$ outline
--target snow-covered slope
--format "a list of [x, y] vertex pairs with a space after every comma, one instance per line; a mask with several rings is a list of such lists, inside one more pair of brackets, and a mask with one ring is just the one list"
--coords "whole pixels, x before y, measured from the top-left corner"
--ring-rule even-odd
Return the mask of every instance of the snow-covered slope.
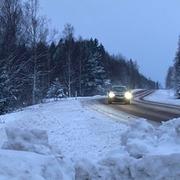
[[[176, 180], [180, 179], [179, 169], [180, 165], [180, 119], [175, 119], [168, 122], [164, 123], [157, 128], [143, 119], [132, 120], [127, 123], [119, 122], [86, 107], [86, 103], [81, 103], [82, 99], [69, 99], [60, 101], [42, 104], [26, 108], [22, 111], [0, 116], [1, 121], [0, 128], [1, 128], [0, 135], [1, 146], [0, 155], [0, 180], [13, 179], [17, 180], [32, 179], [39, 180], [43, 179], [52, 180], [57, 180], [61, 179], [70, 180], [91, 180], [89, 179], [98, 180], [110, 179], [120, 180], [140, 180], [138, 179], [148, 180], [171, 179]], [[84, 97], [83, 101], [87, 100]]]
[[[49, 142], [51, 146], [58, 146], [62, 152], [63, 155], [69, 158], [75, 159], [84, 158], [88, 158], [96, 160], [100, 159], [103, 155], [116, 147], [120, 145], [119, 137], [125, 128], [125, 125], [113, 121], [109, 118], [94, 111], [87, 109], [81, 104], [80, 100], [70, 99], [72, 100], [65, 100], [43, 104], [38, 105], [27, 108], [23, 111], [2, 116], [0, 118], [2, 121], [6, 122], [3, 126], [23, 128], [24, 129], [37, 129], [46, 130], [49, 138]], [[3, 138], [1, 138], [0, 140], [2, 145]]]
[[180, 99], [176, 99], [174, 95], [175, 94], [173, 90], [156, 90], [154, 93], [144, 98], [146, 100], [150, 101], [163, 103], [168, 104], [180, 105]]

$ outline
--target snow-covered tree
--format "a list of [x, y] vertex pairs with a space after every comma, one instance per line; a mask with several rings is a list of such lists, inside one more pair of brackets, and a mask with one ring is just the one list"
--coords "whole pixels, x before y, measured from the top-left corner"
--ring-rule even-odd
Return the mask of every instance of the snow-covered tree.
[[175, 84], [174, 80], [175, 76], [174, 71], [174, 67], [172, 66], [170, 67], [169, 67], [166, 78], [166, 88], [169, 89], [173, 89]]
[[84, 68], [82, 80], [84, 95], [91, 95], [99, 93], [102, 93], [103, 89], [104, 89], [105, 83], [107, 79], [106, 78], [106, 74], [103, 66], [101, 60], [101, 55], [97, 52], [94, 53], [94, 55], [91, 51], [88, 57], [84, 66]]
[[180, 90], [180, 37], [179, 39], [178, 48], [175, 59], [174, 68], [174, 76], [175, 88], [176, 90]]
[[73, 74], [72, 59], [72, 55], [74, 40], [74, 27], [70, 24], [66, 24], [63, 32], [64, 36], [65, 43], [64, 43], [66, 50], [65, 63], [66, 61], [64, 68], [64, 79], [66, 84], [68, 88], [68, 96], [71, 97], [72, 95], [72, 88], [71, 88], [73, 81]]
[[59, 97], [60, 98], [66, 97], [66, 96], [64, 88], [60, 82], [58, 78], [56, 78], [56, 79], [51, 85], [47, 93], [47, 98], [54, 98], [56, 101]]
[[37, 50], [38, 48], [38, 44], [41, 42], [46, 43], [46, 39], [48, 34], [48, 30], [46, 27], [46, 22], [44, 18], [40, 16], [39, 15], [39, 0], [28, 0], [30, 1], [26, 1], [24, 8], [24, 26], [27, 27], [26, 30], [27, 33], [26, 34], [28, 40], [27, 43], [30, 47], [32, 52], [31, 51], [31, 55], [32, 69], [33, 69], [31, 77], [32, 85], [32, 104], [35, 104], [40, 101], [39, 96], [40, 91], [41, 91], [38, 87], [39, 83], [39, 79], [42, 73], [39, 69], [38, 59], [42, 57], [43, 57], [46, 52], [42, 52], [38, 54]]

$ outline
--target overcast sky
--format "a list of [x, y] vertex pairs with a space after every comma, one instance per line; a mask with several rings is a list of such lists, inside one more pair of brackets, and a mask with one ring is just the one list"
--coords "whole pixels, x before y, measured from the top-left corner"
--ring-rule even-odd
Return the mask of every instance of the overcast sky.
[[40, 0], [42, 14], [46, 15], [51, 21], [52, 26], [59, 30], [61, 32], [63, 29], [65, 23], [70, 23], [74, 26], [76, 38], [80, 35], [84, 38], [89, 38], [91, 37], [96, 38], [105, 45], [106, 50], [112, 54], [122, 54], [127, 58], [131, 58], [137, 61], [140, 67], [140, 71], [148, 77], [152, 78], [154, 80], [164, 83], [164, 81], [168, 67], [172, 64], [177, 47], [178, 37], [180, 34], [180, 0]]

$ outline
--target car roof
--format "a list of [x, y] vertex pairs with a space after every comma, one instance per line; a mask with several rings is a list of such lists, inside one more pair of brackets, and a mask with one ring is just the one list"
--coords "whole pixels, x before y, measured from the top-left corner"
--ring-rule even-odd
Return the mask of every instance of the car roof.
[[126, 88], [126, 86], [118, 85], [113, 85], [112, 88], [117, 88], [115, 87], [119, 88], [118, 87], [122, 88]]

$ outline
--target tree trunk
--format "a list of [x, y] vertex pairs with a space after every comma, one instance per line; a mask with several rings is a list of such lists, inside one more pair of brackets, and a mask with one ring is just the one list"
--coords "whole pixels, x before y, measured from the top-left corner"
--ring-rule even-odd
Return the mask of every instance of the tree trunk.
[[70, 51], [68, 54], [68, 94], [70, 98], [71, 96], [71, 64]]

